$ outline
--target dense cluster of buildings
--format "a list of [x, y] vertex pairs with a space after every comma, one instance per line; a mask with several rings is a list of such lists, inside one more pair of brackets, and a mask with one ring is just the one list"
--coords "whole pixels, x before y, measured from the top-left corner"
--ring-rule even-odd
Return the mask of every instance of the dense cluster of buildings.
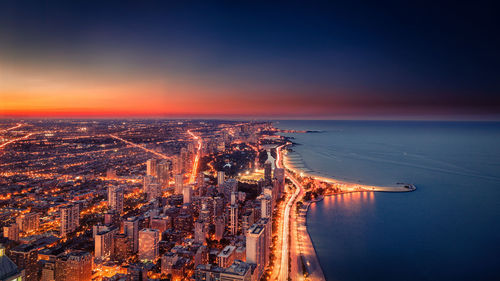
[[[32, 189], [27, 184], [25, 195], [49, 199], [48, 203], [40, 205], [32, 202], [17, 199], [21, 193], [0, 198], [4, 219], [0, 253], [0, 280], [190, 280], [260, 280], [270, 264], [273, 234], [273, 212], [284, 191], [285, 171], [275, 167], [271, 160], [257, 165], [258, 161], [230, 160], [223, 155], [236, 151], [241, 155], [255, 155], [240, 159], [255, 158], [259, 151], [254, 151], [259, 145], [259, 134], [265, 129], [266, 123], [212, 124], [199, 122], [198, 127], [175, 124], [177, 140], [173, 145], [171, 136], [167, 140], [150, 137], [147, 142], [140, 141], [140, 133], [147, 129], [141, 124], [135, 124], [136, 130], [129, 129], [124, 134], [130, 142], [139, 143], [136, 154], [145, 154], [151, 156], [140, 164], [135, 159], [129, 167], [124, 162], [122, 166], [104, 167], [100, 170], [100, 176], [74, 178], [56, 182], [44, 178], [40, 187]], [[251, 189], [240, 190], [241, 181], [230, 167], [243, 167], [254, 170], [259, 165], [264, 175], [257, 180], [247, 184]], [[184, 137], [188, 129], [196, 131], [201, 140]], [[16, 176], [4, 174], [6, 187]], [[216, 159], [225, 159], [223, 164], [215, 168]], [[160, 148], [167, 142], [174, 152]], [[173, 131], [160, 129], [158, 135], [164, 135]], [[102, 125], [95, 125], [94, 131], [103, 130]], [[204, 156], [203, 167], [197, 162]], [[12, 192], [10, 185], [3, 190]], [[114, 129], [123, 127], [113, 123]], [[109, 146], [114, 148], [116, 140]], [[147, 138], [154, 134], [149, 131]]]

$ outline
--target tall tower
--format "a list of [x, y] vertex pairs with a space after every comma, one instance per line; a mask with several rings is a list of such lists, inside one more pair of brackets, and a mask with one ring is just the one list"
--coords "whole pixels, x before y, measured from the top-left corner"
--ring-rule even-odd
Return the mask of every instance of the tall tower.
[[115, 186], [111, 186], [109, 187], [108, 188], [108, 205], [109, 209], [116, 211], [119, 214], [123, 213], [123, 209], [124, 193], [122, 188]]
[[175, 182], [175, 194], [182, 194], [183, 190], [183, 174], [178, 174], [174, 176]]
[[220, 189], [223, 184], [224, 184], [225, 180], [225, 175], [224, 171], [218, 171], [217, 176], [217, 185]]
[[154, 229], [150, 229], [146, 228], [139, 231], [139, 251], [138, 256], [141, 261], [154, 261], [158, 258], [159, 254], [159, 243], [160, 235], [158, 230]]
[[138, 239], [139, 223], [139, 219], [135, 217], [130, 217], [125, 221], [124, 222], [124, 232], [130, 240], [132, 245], [132, 249], [135, 254], [138, 250]]
[[229, 230], [231, 235], [236, 235], [238, 228], [238, 205], [236, 204], [231, 204], [230, 207], [230, 219]]
[[147, 169], [147, 175], [148, 175], [152, 176], [157, 177], [157, 168], [158, 160], [156, 159], [150, 159], [146, 161]]
[[60, 229], [61, 236], [64, 236], [76, 230], [76, 229], [79, 225], [79, 205], [77, 204], [69, 204], [60, 208], [61, 226], [61, 231]]

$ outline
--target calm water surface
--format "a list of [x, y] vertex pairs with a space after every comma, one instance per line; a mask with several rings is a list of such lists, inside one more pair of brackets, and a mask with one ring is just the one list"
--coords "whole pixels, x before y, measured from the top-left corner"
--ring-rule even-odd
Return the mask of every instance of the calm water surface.
[[321, 133], [291, 134], [300, 145], [294, 147], [296, 160], [309, 170], [336, 178], [374, 184], [393, 184], [397, 182], [407, 182], [417, 184], [418, 190], [411, 193], [369, 193], [332, 196], [312, 206], [308, 214], [308, 227], [327, 279], [340, 281], [373, 280], [500, 280], [500, 123], [412, 122], [316, 121], [280, 121], [276, 125], [281, 128], [315, 130]]

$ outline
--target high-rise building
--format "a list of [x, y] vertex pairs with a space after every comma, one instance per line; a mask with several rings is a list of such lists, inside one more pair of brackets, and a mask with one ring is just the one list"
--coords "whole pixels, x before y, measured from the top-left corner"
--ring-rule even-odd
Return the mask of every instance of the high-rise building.
[[215, 218], [215, 238], [216, 240], [220, 240], [224, 237], [225, 223], [224, 217], [220, 216], [219, 216]]
[[75, 251], [57, 257], [56, 261], [55, 272], [55, 281], [86, 281], [92, 279], [92, 257], [90, 253], [81, 251]]
[[12, 260], [19, 268], [24, 270], [25, 274], [25, 280], [30, 281], [38, 281], [38, 267], [37, 262], [38, 258], [38, 252], [37, 248], [33, 245], [27, 244], [22, 244], [10, 250], [10, 254], [9, 256]]
[[157, 176], [161, 185], [163, 188], [167, 188], [169, 184], [169, 178], [170, 168], [169, 169], [170, 164], [169, 161], [165, 160], [162, 160], [159, 164], [158, 162], [157, 172]]
[[95, 250], [94, 254], [95, 258], [100, 259], [104, 259], [109, 258], [113, 256], [114, 246], [114, 235], [118, 232], [117, 228], [100, 225], [96, 225], [94, 228], [94, 238]]
[[254, 224], [254, 213], [252, 209], [248, 210], [247, 210], [242, 214], [241, 218], [242, 222], [241, 226], [242, 230], [242, 233], [246, 233], [249, 228]]
[[124, 195], [123, 188], [116, 186], [109, 186], [108, 189], [108, 208], [115, 211], [119, 214], [123, 213], [123, 207]]
[[191, 203], [192, 199], [192, 187], [191, 185], [187, 185], [183, 187], [183, 202], [184, 204], [189, 203]]
[[117, 212], [113, 210], [112, 210], [104, 213], [104, 224], [109, 226], [113, 225], [115, 226], [119, 226], [120, 220], [120, 214]]
[[4, 227], [4, 232], [3, 236], [8, 239], [12, 241], [18, 241], [19, 239], [19, 228], [17, 223], [13, 223], [9, 225]]
[[195, 254], [194, 261], [194, 267], [196, 268], [197, 265], [202, 264], [207, 264], [209, 261], [209, 254], [207, 246], [201, 245], [197, 250]]
[[147, 167], [146, 174], [155, 177], [157, 177], [157, 171], [158, 160], [156, 159], [149, 159], [148, 161], [147, 159], [146, 165]]
[[267, 184], [271, 183], [272, 177], [272, 164], [269, 160], [265, 162], [264, 167], [264, 179], [266, 184]]
[[224, 185], [225, 179], [225, 175], [224, 171], [218, 171], [217, 176], [217, 186], [220, 188], [222, 188], [223, 183]]
[[182, 194], [183, 192], [183, 174], [178, 174], [174, 176], [175, 184], [175, 191], [174, 189], [175, 194]]
[[[198, 189], [202, 188], [205, 184], [205, 176], [204, 174], [200, 172], [200, 174], [199, 172], [196, 178], [196, 185], [197, 189]], [[205, 194], [200, 194], [200, 196], [202, 196]]]
[[229, 225], [229, 231], [231, 235], [236, 235], [238, 230], [238, 206], [237, 204], [234, 204], [230, 205], [230, 215], [229, 220], [230, 218]]
[[29, 213], [21, 215], [16, 218], [16, 222], [18, 226], [20, 231], [25, 232], [36, 231], [39, 227], [40, 221], [40, 217], [39, 213], [31, 212], [33, 213]]
[[250, 263], [254, 263], [258, 266], [256, 267], [258, 280], [262, 275], [263, 271], [269, 259], [270, 239], [271, 236], [269, 224], [269, 219], [261, 219], [251, 227], [246, 234], [246, 262]]
[[225, 268], [230, 266], [233, 262], [235, 258], [234, 252], [235, 252], [236, 247], [231, 245], [228, 245], [222, 250], [218, 253], [216, 260], [219, 267]]
[[159, 254], [159, 246], [160, 234], [158, 230], [146, 228], [139, 231], [139, 251], [138, 256], [141, 261], [154, 261], [158, 258]]
[[205, 222], [201, 220], [197, 220], [194, 225], [195, 225], [194, 238], [195, 242], [201, 243], [204, 244], [206, 240], [207, 231]]
[[138, 241], [139, 223], [139, 219], [135, 217], [129, 217], [128, 219], [124, 221], [123, 226], [124, 224], [124, 232], [130, 240], [132, 247], [132, 252], [135, 253], [138, 251], [139, 242]]
[[0, 280], [5, 281], [21, 281], [26, 280], [24, 277], [24, 272], [6, 255], [5, 254], [5, 248], [1, 243], [0, 246]]
[[261, 218], [271, 218], [272, 214], [272, 201], [270, 196], [266, 194], [261, 194], [258, 198], [258, 199], [261, 203]]
[[149, 183], [146, 187], [147, 200], [149, 201], [160, 198], [162, 195], [162, 191], [160, 183], [156, 182], [151, 182], [153, 183]]
[[69, 204], [60, 208], [61, 230], [60, 229], [61, 236], [65, 236], [69, 233], [74, 232], [79, 225], [79, 205], [77, 204]]
[[120, 234], [115, 234], [114, 239], [114, 245], [113, 258], [119, 261], [124, 261], [128, 259], [132, 254], [132, 247], [131, 242], [127, 235], [119, 233]]
[[188, 152], [186, 148], [184, 147], [182, 147], [180, 151], [180, 157], [181, 161], [182, 173], [188, 172], [189, 170], [190, 163], [188, 155]]
[[274, 171], [274, 185], [276, 186], [275, 189], [277, 190], [278, 194], [278, 199], [282, 195], [284, 191], [285, 181], [285, 170], [282, 168], [275, 168]]

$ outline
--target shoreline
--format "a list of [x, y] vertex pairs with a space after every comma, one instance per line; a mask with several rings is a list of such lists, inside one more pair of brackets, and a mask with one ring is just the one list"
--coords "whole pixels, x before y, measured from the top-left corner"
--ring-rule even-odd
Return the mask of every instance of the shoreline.
[[336, 185], [342, 189], [345, 189], [345, 192], [359, 192], [363, 191], [378, 192], [411, 192], [416, 190], [415, 185], [406, 183], [397, 183], [392, 186], [374, 185], [370, 185], [357, 182], [352, 182], [328, 177], [318, 174], [314, 172], [307, 172], [302, 169], [297, 167], [291, 162], [289, 158], [288, 153], [284, 153], [283, 158], [283, 163], [285, 167], [293, 172], [298, 175], [305, 177], [310, 177], [317, 180]]
[[[323, 200], [327, 196], [332, 196], [342, 194], [357, 192], [411, 192], [416, 190], [416, 187], [412, 184], [399, 183], [394, 186], [386, 186], [366, 185], [364, 184], [338, 180], [302, 170], [291, 163], [288, 153], [283, 153], [283, 166], [294, 173], [303, 177], [310, 177], [314, 179], [336, 185], [338, 187], [343, 191], [339, 193], [327, 194], [322, 195], [318, 198], [305, 202], [303, 206], [298, 210], [296, 211], [298, 220], [297, 234], [302, 231], [302, 235], [297, 237], [304, 237], [299, 241], [300, 254], [299, 256], [302, 267], [306, 268], [308, 272], [308, 277], [311, 276], [315, 280], [326, 280], [315, 246], [308, 229], [307, 224], [307, 215], [310, 208], [311, 204], [317, 203]], [[310, 255], [304, 254], [303, 249], [307, 250]], [[303, 269], [298, 270], [304, 275]]]

